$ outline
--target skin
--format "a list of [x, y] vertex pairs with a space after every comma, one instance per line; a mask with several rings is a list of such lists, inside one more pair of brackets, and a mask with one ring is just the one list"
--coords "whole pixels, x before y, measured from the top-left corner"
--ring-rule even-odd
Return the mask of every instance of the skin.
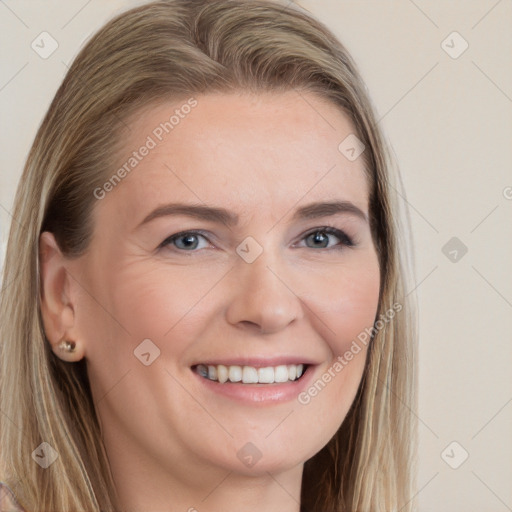
[[[94, 206], [94, 233], [88, 252], [73, 261], [62, 255], [51, 233], [43, 233], [40, 240], [43, 287], [42, 311], [46, 334], [56, 354], [71, 362], [86, 357], [93, 396], [122, 511], [299, 511], [302, 466], [329, 441], [345, 418], [361, 380], [367, 350], [365, 346], [307, 406], [294, 399], [278, 403], [252, 403], [236, 401], [208, 390], [190, 367], [199, 361], [229, 357], [295, 355], [316, 361], [314, 381], [323, 375], [339, 354], [345, 353], [361, 331], [372, 326], [377, 312], [380, 279], [379, 265], [368, 222], [350, 213], [292, 222], [294, 209], [314, 201], [348, 200], [368, 215], [368, 187], [362, 157], [351, 162], [337, 149], [341, 141], [355, 130], [347, 116], [313, 93], [210, 94], [197, 97], [198, 105], [146, 156], [130, 174]], [[162, 217], [137, 227], [156, 206], [177, 201], [223, 207], [241, 216], [237, 227], [181, 216]], [[119, 162], [120, 166], [181, 103], [153, 105], [133, 118]], [[192, 251], [177, 243], [158, 248], [168, 236], [190, 229], [204, 229], [206, 238], [199, 237]], [[253, 263], [247, 263], [235, 252], [238, 245], [250, 235], [264, 250]], [[160, 349], [160, 356], [146, 367], [134, 355], [134, 350], [147, 337]], [[351, 248], [331, 233], [323, 243], [306, 236], [327, 225], [343, 230], [356, 244]], [[236, 454], [249, 441], [262, 453], [259, 462], [248, 468]], [[62, 338], [77, 341], [75, 354], [64, 354], [56, 347]]]

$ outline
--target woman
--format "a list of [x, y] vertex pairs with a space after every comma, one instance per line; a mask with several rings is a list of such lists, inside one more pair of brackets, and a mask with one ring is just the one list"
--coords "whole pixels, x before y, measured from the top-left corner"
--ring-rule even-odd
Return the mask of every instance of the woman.
[[36, 137], [18, 188], [6, 258], [1, 309], [1, 473], [4, 494], [17, 509], [63, 511], [221, 510], [340, 511], [412, 510], [414, 428], [409, 408], [415, 401], [414, 328], [405, 290], [395, 176], [364, 85], [348, 53], [327, 28], [295, 8], [264, 1], [173, 1], [151, 3], [124, 13], [103, 27], [78, 55], [56, 95]]

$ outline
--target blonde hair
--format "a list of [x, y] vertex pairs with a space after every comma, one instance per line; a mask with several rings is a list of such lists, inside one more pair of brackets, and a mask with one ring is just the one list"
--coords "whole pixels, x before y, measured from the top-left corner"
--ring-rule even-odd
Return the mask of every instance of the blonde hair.
[[[171, 0], [151, 3], [122, 13], [103, 27], [79, 53], [56, 94], [32, 145], [17, 191], [4, 269], [0, 337], [0, 479], [10, 484], [28, 510], [107, 512], [116, 510], [116, 495], [88, 382], [85, 360], [70, 365], [54, 355], [44, 333], [40, 309], [39, 236], [42, 231], [53, 231], [63, 253], [73, 258], [86, 251], [93, 232], [91, 214], [95, 204], [93, 192], [111, 173], [115, 145], [119, 148], [128, 117], [150, 103], [211, 92], [249, 91], [311, 91], [330, 101], [350, 117], [359, 139], [365, 144], [364, 160], [370, 186], [369, 209], [373, 237], [381, 269], [381, 289], [377, 317], [400, 303], [402, 311], [372, 335], [362, 381], [351, 409], [336, 435], [318, 454], [305, 463], [302, 490], [302, 505], [315, 512], [365, 511], [412, 511], [416, 430], [413, 413], [416, 402], [415, 350], [415, 315], [405, 291], [407, 265], [400, 255], [407, 241], [400, 236], [409, 228], [400, 224], [397, 173], [390, 152], [379, 129], [365, 86], [348, 52], [325, 26], [295, 7], [262, 0]], [[58, 459], [43, 471], [29, 454], [44, 441], [58, 451]]]

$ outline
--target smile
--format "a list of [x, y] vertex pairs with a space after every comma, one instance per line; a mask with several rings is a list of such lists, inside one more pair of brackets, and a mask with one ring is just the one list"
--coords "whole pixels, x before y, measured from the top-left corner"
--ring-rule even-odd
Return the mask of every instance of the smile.
[[307, 368], [306, 364], [295, 364], [271, 366], [257, 368], [252, 366], [226, 365], [210, 365], [198, 364], [193, 369], [197, 374], [206, 379], [221, 383], [229, 382], [247, 384], [265, 384], [284, 383], [299, 380]]

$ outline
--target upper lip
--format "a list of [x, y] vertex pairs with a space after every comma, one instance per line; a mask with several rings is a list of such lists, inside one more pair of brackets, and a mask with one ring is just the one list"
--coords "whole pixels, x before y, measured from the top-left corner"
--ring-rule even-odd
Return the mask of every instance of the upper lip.
[[299, 364], [312, 365], [319, 364], [310, 358], [298, 356], [282, 356], [278, 357], [269, 358], [263, 357], [241, 357], [233, 358], [233, 357], [209, 359], [199, 361], [193, 364], [192, 367], [199, 364], [215, 366], [219, 365], [230, 366], [249, 366], [257, 368], [271, 367], [283, 365]]

